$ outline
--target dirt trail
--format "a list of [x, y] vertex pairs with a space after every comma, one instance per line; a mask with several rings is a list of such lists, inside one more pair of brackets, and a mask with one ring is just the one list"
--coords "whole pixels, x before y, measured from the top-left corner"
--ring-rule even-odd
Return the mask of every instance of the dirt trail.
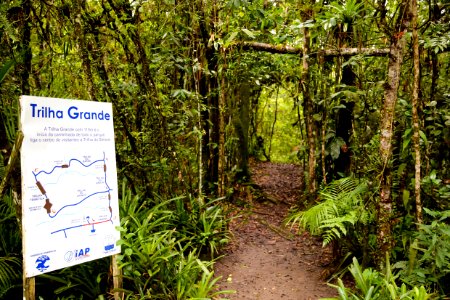
[[305, 300], [336, 296], [336, 290], [327, 286], [321, 276], [325, 270], [323, 266], [330, 258], [330, 250], [322, 248], [320, 241], [305, 234], [299, 236], [294, 234], [282, 225], [282, 221], [286, 216], [289, 209], [298, 199], [298, 193], [301, 189], [301, 167], [289, 164], [277, 164], [260, 162], [252, 164], [252, 181], [262, 190], [264, 197], [252, 198], [247, 195], [245, 203], [240, 203], [240, 212], [239, 217], [235, 218], [230, 226], [233, 236], [233, 241], [225, 252], [225, 256], [218, 261], [215, 266], [215, 275], [222, 276], [219, 285], [221, 290], [235, 290], [236, 294], [226, 294], [221, 297], [234, 300], [248, 299], [273, 300], [281, 299], [288, 300]]

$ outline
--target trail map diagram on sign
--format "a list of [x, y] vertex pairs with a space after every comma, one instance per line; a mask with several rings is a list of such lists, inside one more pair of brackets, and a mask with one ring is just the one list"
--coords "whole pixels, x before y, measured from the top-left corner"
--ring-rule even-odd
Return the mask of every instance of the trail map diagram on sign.
[[113, 225], [113, 210], [111, 206], [111, 189], [108, 184], [107, 167], [107, 159], [104, 152], [103, 157], [94, 159], [89, 156], [85, 156], [82, 158], [71, 158], [66, 162], [52, 165], [45, 169], [37, 169], [32, 172], [41, 195], [34, 194], [42, 199], [42, 213], [48, 216], [37, 225], [38, 228], [51, 228], [50, 235], [56, 235], [60, 234], [67, 238], [70, 236], [71, 232], [77, 229], [86, 229], [78, 232], [76, 234], [91, 233], [95, 233], [98, 226], [105, 225]]

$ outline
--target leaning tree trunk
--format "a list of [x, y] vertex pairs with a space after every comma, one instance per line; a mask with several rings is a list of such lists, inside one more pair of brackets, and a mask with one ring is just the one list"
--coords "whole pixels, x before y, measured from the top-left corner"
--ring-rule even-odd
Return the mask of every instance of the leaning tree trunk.
[[390, 50], [387, 79], [385, 85], [383, 105], [381, 116], [380, 131], [380, 155], [383, 165], [380, 187], [380, 198], [377, 204], [377, 218], [378, 224], [377, 241], [379, 249], [377, 260], [380, 264], [385, 261], [386, 253], [390, 253], [393, 246], [392, 225], [391, 219], [393, 207], [391, 191], [392, 185], [392, 175], [391, 173], [392, 163], [391, 159], [392, 155], [393, 123], [395, 112], [395, 107], [398, 96], [397, 95], [399, 84], [403, 59], [403, 52], [406, 42], [405, 34], [411, 19], [410, 8], [410, 0], [407, 0], [400, 3], [400, 7], [398, 19], [398, 33], [392, 35], [390, 45]]

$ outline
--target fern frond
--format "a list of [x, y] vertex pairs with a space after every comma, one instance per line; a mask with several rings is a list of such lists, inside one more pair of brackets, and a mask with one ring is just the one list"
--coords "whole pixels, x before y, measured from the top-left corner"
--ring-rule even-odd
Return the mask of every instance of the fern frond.
[[341, 238], [341, 234], [343, 236], [347, 235], [347, 228], [348, 224], [354, 225], [358, 220], [358, 218], [355, 211], [351, 211], [350, 213], [343, 216], [331, 219], [324, 220], [322, 225], [320, 227], [323, 231], [323, 246], [325, 246], [335, 239]]
[[336, 239], [338, 239], [347, 234], [349, 227], [354, 225], [362, 219], [366, 224], [369, 218], [364, 206], [364, 194], [368, 191], [368, 187], [365, 181], [361, 181], [352, 177], [348, 177], [333, 182], [320, 191], [319, 196], [322, 201], [305, 211], [294, 212], [288, 219], [288, 223], [297, 224], [314, 235], [321, 235], [324, 239], [323, 244], [325, 245]]

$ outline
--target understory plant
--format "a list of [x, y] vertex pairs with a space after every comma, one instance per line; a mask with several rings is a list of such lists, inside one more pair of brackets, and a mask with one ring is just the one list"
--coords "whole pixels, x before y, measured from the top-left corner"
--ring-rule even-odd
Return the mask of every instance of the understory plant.
[[124, 293], [128, 299], [209, 299], [218, 294], [216, 286], [217, 279], [212, 271], [213, 261], [199, 259], [202, 251], [213, 252], [217, 251], [219, 244], [223, 243], [226, 228], [222, 210], [215, 204], [202, 206], [183, 197], [167, 200], [158, 199], [156, 204], [151, 201], [142, 199], [138, 196], [132, 196], [130, 192], [126, 191], [120, 204], [122, 217], [120, 230], [122, 238], [118, 243], [122, 248], [122, 253], [118, 258], [119, 266], [122, 270], [124, 282]]
[[373, 220], [373, 216], [370, 211], [367, 201], [369, 192], [368, 186], [365, 180], [351, 177], [347, 177], [332, 182], [323, 188], [319, 193], [318, 201], [313, 206], [306, 210], [301, 210], [293, 211], [288, 217], [286, 222], [292, 226], [298, 225], [300, 230], [307, 230], [313, 235], [322, 237], [324, 246], [332, 242], [338, 242], [350, 249], [356, 249], [362, 245], [367, 244], [367, 225]]
[[188, 237], [192, 247], [198, 250], [200, 254], [205, 255], [212, 259], [218, 253], [219, 249], [229, 241], [229, 234], [227, 229], [229, 220], [226, 215], [220, 202], [224, 198], [220, 198], [204, 203], [203, 203], [192, 197], [180, 197], [172, 200], [175, 202], [175, 208], [173, 216], [173, 221], [177, 228], [177, 232], [180, 237]]
[[386, 267], [383, 272], [379, 272], [370, 268], [362, 269], [355, 256], [349, 270], [355, 283], [355, 287], [351, 289], [346, 287], [341, 279], [338, 279], [337, 285], [330, 285], [337, 289], [339, 294], [338, 298], [322, 298], [322, 300], [398, 300], [396, 299], [421, 300], [432, 299], [432, 295], [428, 293], [424, 286], [416, 286], [408, 287], [404, 282], [400, 287], [397, 283], [398, 279], [398, 275], [393, 274], [391, 268], [388, 255], [386, 261]]
[[19, 292], [21, 292], [22, 265], [21, 248], [21, 239], [14, 202], [12, 193], [6, 193], [0, 201], [0, 299], [14, 297]]
[[401, 277], [404, 282], [411, 285], [424, 285], [441, 295], [450, 295], [450, 287], [448, 283], [450, 282], [450, 227], [449, 223], [450, 217], [450, 210], [443, 211], [439, 212], [424, 208], [429, 223], [423, 224], [419, 224], [419, 230], [415, 233], [413, 242], [411, 243], [410, 250], [409, 261], [396, 263], [402, 269], [401, 273]]

